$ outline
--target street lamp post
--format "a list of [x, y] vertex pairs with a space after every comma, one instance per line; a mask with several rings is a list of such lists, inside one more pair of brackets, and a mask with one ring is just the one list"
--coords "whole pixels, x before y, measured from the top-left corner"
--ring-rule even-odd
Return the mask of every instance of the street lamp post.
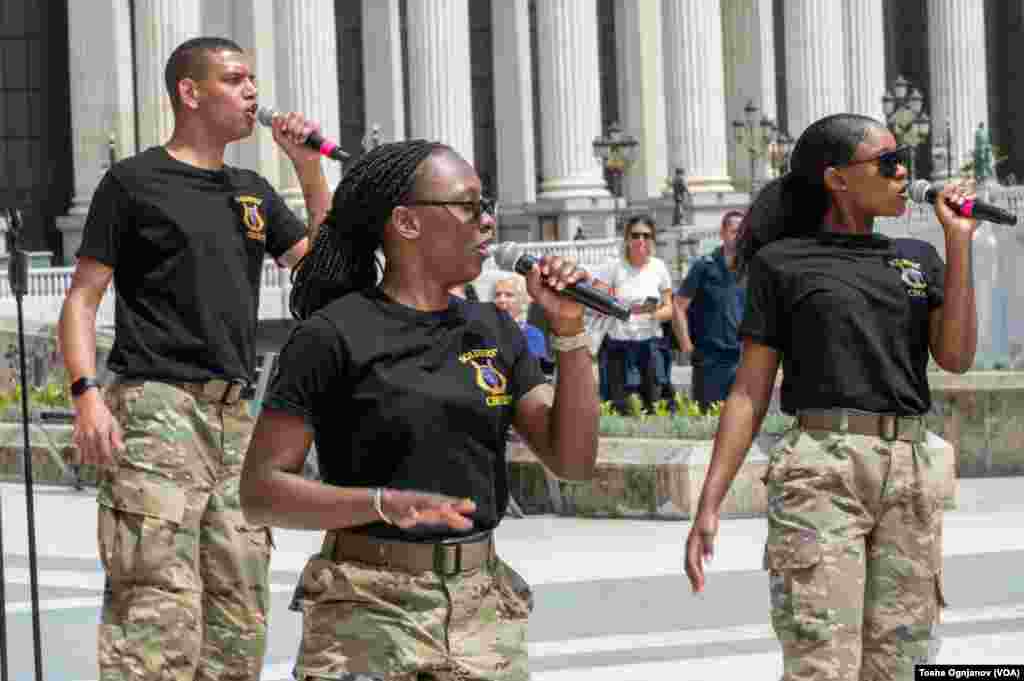
[[[931, 122], [928, 116], [923, 110], [924, 98], [920, 91], [900, 74], [882, 98], [883, 109], [888, 127], [892, 132], [898, 144], [912, 147], [910, 175], [914, 179], [917, 147], [927, 139], [931, 131]], [[947, 167], [951, 150], [947, 148]]]
[[614, 218], [616, 233], [619, 229], [619, 201], [623, 194], [623, 176], [635, 160], [638, 151], [639, 141], [634, 137], [623, 131], [622, 127], [617, 122], [613, 122], [608, 128], [604, 135], [593, 140], [593, 149], [595, 158], [601, 163], [610, 180], [611, 191], [615, 199]]
[[777, 140], [779, 133], [776, 124], [766, 116], [762, 116], [759, 121], [757, 117], [759, 110], [751, 99], [744, 108], [744, 120], [733, 120], [732, 124], [736, 137], [737, 144], [747, 152], [750, 164], [751, 191], [752, 195], [757, 186], [756, 173], [756, 162], [769, 153], [770, 146]]
[[946, 175], [946, 179], [949, 180], [952, 178], [952, 161], [951, 146], [952, 142], [951, 137], [951, 126], [949, 121], [947, 120], [945, 124], [945, 151], [947, 171]]

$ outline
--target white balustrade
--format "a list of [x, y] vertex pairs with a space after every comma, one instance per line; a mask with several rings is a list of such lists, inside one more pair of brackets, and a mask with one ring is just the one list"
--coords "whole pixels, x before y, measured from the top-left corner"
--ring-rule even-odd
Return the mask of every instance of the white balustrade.
[[[607, 238], [601, 239], [570, 241], [527, 242], [518, 244], [524, 253], [537, 257], [557, 255], [574, 259], [578, 264], [587, 267], [602, 265], [619, 255], [622, 242], [621, 238]], [[496, 270], [497, 266], [491, 258], [484, 262], [484, 271]]]
[[[35, 324], [56, 324], [66, 292], [70, 287], [73, 267], [29, 269], [28, 292], [24, 299], [25, 320]], [[1011, 228], [995, 228], [1000, 238], [1000, 248], [1007, 250], [998, 285], [1008, 294], [1010, 343], [1024, 343], [1024, 312], [1015, 312], [1024, 309], [1024, 285], [1024, 267], [1016, 267], [1015, 263], [1024, 263], [1024, 240]], [[593, 269], [619, 257], [622, 243], [619, 237], [593, 240], [520, 243], [523, 252], [539, 257], [547, 255], [558, 255], [571, 258], [584, 267]], [[944, 235], [929, 204], [910, 204], [906, 214], [899, 218], [878, 219], [875, 227], [879, 232], [895, 237], [914, 237], [933, 243], [940, 255], [944, 255]], [[280, 267], [270, 258], [264, 262], [260, 277], [261, 287], [258, 317], [262, 320], [290, 319], [288, 299], [291, 292], [291, 271]], [[989, 189], [989, 201], [1003, 207], [1024, 219], [1024, 186], [1003, 187], [996, 186]], [[0, 318], [13, 319], [16, 315], [16, 302], [7, 279], [6, 268], [0, 267]], [[474, 284], [483, 299], [489, 300], [494, 281], [502, 274], [490, 258], [484, 264], [483, 272]], [[97, 314], [97, 326], [110, 329], [114, 323], [115, 296], [109, 291], [104, 297]]]

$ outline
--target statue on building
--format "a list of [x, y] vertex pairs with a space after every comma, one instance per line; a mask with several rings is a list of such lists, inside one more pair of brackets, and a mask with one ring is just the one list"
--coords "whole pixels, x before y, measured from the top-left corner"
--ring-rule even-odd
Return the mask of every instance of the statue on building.
[[974, 174], [976, 179], [979, 184], [988, 179], [993, 177], [993, 150], [989, 135], [984, 123], [979, 123], [975, 136], [975, 141], [973, 153], [974, 169]]
[[674, 225], [689, 224], [691, 220], [693, 201], [686, 180], [684, 168], [676, 168], [671, 183], [674, 205], [674, 209], [672, 223]]
[[381, 133], [381, 127], [377, 124], [372, 124], [369, 131], [367, 132], [362, 141], [362, 145], [365, 152], [369, 152], [382, 144]]

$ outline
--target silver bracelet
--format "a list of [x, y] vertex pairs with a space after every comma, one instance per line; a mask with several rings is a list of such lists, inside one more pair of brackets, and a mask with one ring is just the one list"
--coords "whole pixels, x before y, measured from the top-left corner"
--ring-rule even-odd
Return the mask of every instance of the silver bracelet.
[[372, 497], [373, 508], [382, 521], [389, 525], [396, 525], [383, 511], [383, 487], [378, 487], [373, 490]]
[[551, 345], [554, 350], [560, 352], [567, 352], [582, 348], [589, 348], [590, 344], [590, 337], [588, 332], [584, 331], [580, 333], [572, 336], [562, 336], [554, 335], [551, 340]]

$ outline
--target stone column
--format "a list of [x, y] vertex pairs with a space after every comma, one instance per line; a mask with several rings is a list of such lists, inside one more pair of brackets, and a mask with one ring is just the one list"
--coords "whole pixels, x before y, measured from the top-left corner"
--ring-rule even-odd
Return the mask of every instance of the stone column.
[[[593, 154], [593, 140], [602, 135], [596, 0], [546, 0], [537, 4], [537, 32], [539, 65], [543, 179], [540, 198], [554, 201], [609, 196], [601, 169]], [[560, 237], [571, 238], [575, 231], [560, 225]]]
[[474, 163], [474, 137], [469, 37], [469, 19], [468, 0], [417, 0], [407, 3], [407, 26], [409, 79], [410, 132], [412, 137], [440, 141], [450, 146], [469, 162]]
[[885, 46], [883, 0], [844, 0], [844, 33], [847, 59], [846, 70], [848, 93], [848, 112], [870, 116], [884, 123], [885, 119], [881, 100], [886, 87], [885, 68]]
[[[278, 101], [270, 104], [280, 112], [297, 111], [319, 122], [324, 136], [337, 139], [340, 123], [338, 80], [338, 59], [336, 41], [336, 24], [333, 0], [305, 0], [301, 2], [273, 2], [275, 21], [277, 83], [275, 87]], [[302, 216], [306, 214], [301, 190], [298, 186], [292, 163], [284, 154], [280, 154], [282, 195], [288, 204]], [[341, 164], [331, 160], [323, 160], [321, 165], [332, 193], [339, 181], [342, 173]], [[348, 153], [357, 154], [359, 150], [348, 149]]]
[[494, 80], [498, 84], [494, 89], [494, 106], [496, 118], [496, 147], [498, 186], [498, 198], [501, 203], [501, 218], [499, 222], [499, 238], [528, 240], [533, 236], [529, 229], [537, 221], [534, 216], [526, 214], [526, 206], [536, 201], [536, 167], [535, 148], [534, 93], [528, 0], [501, 0], [491, 3], [493, 34], [493, 58]]
[[623, 129], [639, 138], [639, 149], [635, 163], [625, 176], [625, 195], [632, 202], [662, 197], [668, 177], [668, 153], [665, 142], [666, 125], [662, 44], [660, 32], [662, 0], [617, 0], [615, 4], [616, 33], [619, 70], [618, 74], [620, 119]]
[[379, 125], [382, 141], [389, 142], [405, 139], [406, 135], [403, 59], [399, 0], [362, 0], [362, 25], [365, 101], [365, 126], [368, 131], [371, 125]]
[[[946, 121], [950, 123], [951, 137], [952, 169], [955, 174], [962, 164], [970, 160], [974, 145], [974, 135], [979, 123], [989, 124], [988, 111], [984, 6], [975, 0], [928, 0], [928, 38], [931, 73], [930, 91], [925, 93], [931, 103], [933, 139], [944, 139]], [[934, 169], [939, 177], [945, 177], [945, 162]]]
[[[276, 87], [275, 22], [273, 6], [261, 0], [234, 0], [234, 2], [216, 3], [204, 3], [202, 7], [202, 31], [204, 35], [229, 36], [245, 50], [257, 80], [259, 100], [262, 105], [277, 106]], [[280, 179], [281, 157], [277, 146], [269, 130], [257, 124], [253, 135], [248, 139], [229, 145], [225, 151], [225, 161], [229, 164], [257, 171], [277, 188]]]
[[[57, 218], [57, 227], [62, 233], [64, 259], [68, 264], [72, 261], [81, 241], [81, 232], [95, 188], [108, 167], [112, 152], [115, 157], [121, 158], [135, 153], [134, 80], [132, 66], [130, 0], [94, 0], [88, 3], [74, 2], [68, 4], [70, 90], [74, 177], [74, 195], [68, 215]], [[96, 39], [101, 33], [105, 39]]]
[[[201, 16], [199, 0], [135, 0], [135, 54], [136, 58], [139, 141], [141, 149], [165, 143], [170, 138], [174, 128], [174, 118], [164, 79], [164, 70], [169, 56], [176, 47], [187, 40], [200, 36]], [[92, 40], [99, 37], [94, 33]]]
[[666, 86], [669, 162], [671, 168], [685, 168], [692, 192], [731, 192], [733, 187], [727, 169], [727, 143], [721, 4], [721, 0], [663, 0]]
[[787, 111], [789, 132], [795, 140], [810, 123], [827, 115], [846, 112], [848, 102], [844, 50], [839, 36], [844, 19], [844, 4], [830, 0], [787, 0], [783, 4], [786, 35], [785, 40]]
[[[751, 183], [750, 157], [745, 148], [739, 145], [731, 129], [731, 121], [744, 119], [744, 109], [750, 101], [758, 107], [762, 115], [778, 122], [776, 87], [776, 65], [773, 8], [773, 0], [722, 0], [723, 45], [726, 100], [726, 120], [728, 124], [729, 173], [740, 186], [749, 187]], [[762, 157], [756, 162], [755, 172], [759, 180], [766, 177], [770, 166]]]

